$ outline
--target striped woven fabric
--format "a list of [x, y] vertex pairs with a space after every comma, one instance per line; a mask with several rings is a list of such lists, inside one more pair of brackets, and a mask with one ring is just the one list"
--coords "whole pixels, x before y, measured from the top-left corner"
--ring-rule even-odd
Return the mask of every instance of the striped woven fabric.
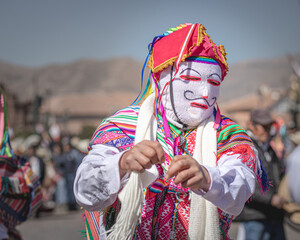
[[[250, 168], [256, 173], [256, 158], [252, 149], [255, 148], [250, 138], [247, 134], [244, 129], [230, 119], [222, 115], [221, 119], [221, 123], [217, 132], [217, 150], [218, 148], [217, 157], [218, 160], [223, 154], [228, 154], [230, 155], [235, 154], [239, 154], [242, 161]], [[267, 189], [262, 189], [260, 190], [264, 191]]]
[[[139, 110], [139, 106], [131, 107], [133, 106], [124, 109], [116, 113], [111, 117], [104, 120], [95, 132], [89, 145], [90, 149], [94, 144], [107, 144], [119, 148], [120, 151], [131, 148], [133, 144], [136, 126]], [[217, 132], [217, 161], [224, 154], [239, 154], [241, 161], [246, 162], [247, 166], [255, 170], [256, 159], [252, 150], [253, 145], [251, 140], [247, 134], [242, 128], [227, 117], [221, 116], [221, 122]], [[157, 194], [161, 194], [167, 185], [169, 188], [169, 193], [184, 192], [188, 192], [188, 189], [181, 188], [164, 179], [164, 173], [174, 154], [174, 140], [170, 140], [172, 142], [167, 142], [161, 129], [158, 126], [157, 138], [164, 150], [166, 155], [166, 162], [162, 165], [158, 165], [158, 170], [161, 175], [157, 181], [150, 187], [145, 190], [146, 198], [151, 198]], [[87, 231], [88, 239], [100, 239], [95, 237], [99, 231], [99, 222], [95, 222], [93, 217], [91, 215], [87, 215], [86, 221], [88, 226]], [[226, 239], [228, 230], [233, 216], [226, 214], [219, 209], [220, 227], [222, 231], [224, 240]], [[183, 152], [186, 154], [192, 154], [195, 142], [196, 130], [186, 133], [186, 140]], [[169, 126], [174, 139], [178, 136], [179, 131], [171, 125]]]
[[224, 116], [221, 116], [221, 123], [219, 128], [217, 132], [217, 139], [218, 147], [217, 145], [218, 151], [218, 157], [233, 147], [234, 147], [241, 144], [251, 145], [249, 146], [254, 147], [252, 142], [250, 138], [242, 127], [237, 124], [230, 119]]
[[136, 125], [138, 116], [139, 106], [130, 106], [119, 111], [110, 117], [104, 120], [96, 130], [92, 137], [92, 138], [90, 142], [89, 147], [94, 144], [98, 143], [97, 139], [98, 139], [104, 134], [108, 132], [114, 132], [123, 133], [125, 138], [126, 137], [134, 140]]
[[85, 214], [87, 239], [90, 240], [95, 240], [99, 239], [100, 231], [99, 221], [100, 217], [100, 212], [98, 211], [90, 212], [85, 210]]
[[0, 220], [4, 223], [7, 228], [12, 229], [18, 224], [24, 221], [30, 217], [35, 212], [42, 202], [42, 193], [39, 180], [37, 175], [33, 173], [33, 172], [28, 161], [26, 161], [17, 156], [13, 158], [5, 156], [0, 156], [0, 202]]

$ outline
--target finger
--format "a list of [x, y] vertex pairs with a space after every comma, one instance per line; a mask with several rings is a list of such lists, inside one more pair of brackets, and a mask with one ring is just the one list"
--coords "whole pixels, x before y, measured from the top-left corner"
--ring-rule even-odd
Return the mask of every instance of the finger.
[[187, 155], [177, 155], [172, 159], [172, 163], [174, 163], [178, 161], [184, 161], [186, 163], [191, 162], [191, 160], [195, 161], [191, 156]]
[[165, 161], [164, 152], [161, 146], [158, 142], [147, 140], [143, 140], [139, 145], [139, 150], [149, 158], [152, 163], [153, 164], [162, 163]]
[[160, 143], [159, 143], [155, 141], [148, 141], [150, 140], [146, 141], [146, 144], [154, 150], [155, 154], [155, 158], [153, 158], [153, 164], [159, 163], [163, 163], [165, 160], [165, 154], [163, 149]]
[[187, 162], [186, 163], [185, 159], [178, 159], [175, 161], [172, 160], [172, 162], [165, 176], [167, 180], [168, 180], [176, 175], [181, 171], [188, 168], [189, 166]]
[[200, 189], [202, 185], [203, 177], [195, 175], [191, 178], [190, 178], [186, 181], [182, 182], [182, 186], [185, 188], [190, 188], [192, 190], [196, 190]]
[[137, 173], [143, 173], [145, 170], [145, 168], [140, 164], [136, 161], [135, 162], [131, 162], [130, 165], [130, 170]]
[[156, 145], [155, 143], [154, 147], [156, 151], [157, 156], [159, 161], [159, 163], [164, 163], [165, 161], [165, 153], [160, 143], [156, 142], [155, 141]]
[[136, 167], [136, 161], [143, 169], [147, 168], [147, 169], [151, 168], [152, 165], [149, 159], [139, 151], [135, 149], [135, 150], [132, 151], [124, 154], [124, 158], [121, 163], [121, 168], [126, 170], [133, 171], [142, 171], [138, 168], [140, 167]]
[[153, 166], [152, 165], [150, 158], [148, 157], [144, 154], [140, 152], [137, 152], [134, 157], [135, 157], [135, 161], [137, 161], [142, 167], [146, 169], [149, 169]]
[[195, 176], [195, 171], [193, 171], [193, 170], [189, 168], [189, 169], [184, 170], [179, 172], [174, 179], [174, 182], [177, 186], [180, 183], [186, 182], [190, 179]]
[[125, 168], [127, 172], [136, 172], [141, 173], [139, 172], [144, 172], [145, 169], [144, 168], [136, 159], [136, 155], [131, 154], [129, 155], [128, 155], [126, 160], [124, 164], [125, 164]]
[[186, 185], [188, 187], [192, 190], [197, 190], [201, 189], [206, 192], [209, 191], [211, 185], [211, 181], [209, 175], [207, 177], [204, 173], [200, 172], [196, 172], [195, 176], [194, 177], [187, 180]]
[[141, 153], [147, 157], [153, 165], [154, 164], [159, 163], [159, 161], [156, 151], [154, 147], [148, 145], [144, 145], [141, 149]]

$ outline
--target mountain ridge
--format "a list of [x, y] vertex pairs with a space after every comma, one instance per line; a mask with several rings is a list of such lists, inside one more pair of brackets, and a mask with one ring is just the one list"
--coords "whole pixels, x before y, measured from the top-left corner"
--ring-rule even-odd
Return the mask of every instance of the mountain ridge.
[[[40, 67], [28, 67], [0, 61], [0, 83], [4, 84], [10, 91], [16, 94], [21, 101], [25, 101], [32, 100], [35, 95], [40, 95], [46, 98], [52, 98], [59, 95], [79, 93], [95, 93], [104, 92], [108, 93], [121, 91], [138, 94], [140, 87], [141, 71], [143, 63], [131, 58], [115, 58], [106, 60], [86, 59], [82, 59], [67, 63], [59, 64], [54, 63]], [[293, 72], [290, 63], [286, 56], [280, 58], [257, 60], [250, 60], [230, 65], [228, 74], [221, 85], [221, 90], [220, 101], [228, 101], [233, 99], [242, 97], [248, 94], [255, 93], [261, 85], [266, 85], [272, 88], [288, 88], [289, 78]], [[300, 53], [294, 55], [295, 60], [300, 62]]]

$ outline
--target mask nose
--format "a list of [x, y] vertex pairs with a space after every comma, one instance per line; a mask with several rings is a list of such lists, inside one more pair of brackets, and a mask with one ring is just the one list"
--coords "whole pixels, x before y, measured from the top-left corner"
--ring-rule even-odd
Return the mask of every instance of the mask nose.
[[208, 87], [206, 82], [203, 86], [202, 95], [204, 98], [208, 98]]

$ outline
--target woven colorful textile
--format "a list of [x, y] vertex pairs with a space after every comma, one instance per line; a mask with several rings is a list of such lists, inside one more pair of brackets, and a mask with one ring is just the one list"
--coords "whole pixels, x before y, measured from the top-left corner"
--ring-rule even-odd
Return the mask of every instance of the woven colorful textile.
[[85, 214], [87, 239], [90, 240], [96, 239], [98, 238], [99, 240], [100, 230], [99, 222], [100, 216], [100, 212], [94, 211], [96, 212], [90, 212], [85, 210]]
[[[162, 130], [158, 127], [157, 138], [164, 150], [166, 155], [166, 159], [165, 163], [161, 165], [157, 165], [160, 175], [158, 179], [150, 186], [144, 190], [145, 198], [142, 215], [142, 221], [137, 227], [134, 239], [166, 239], [166, 236], [180, 236], [180, 239], [187, 239], [188, 233], [189, 211], [190, 200], [189, 199], [189, 189], [183, 189], [180, 185], [176, 186], [171, 180], [167, 181], [164, 177], [165, 169], [173, 157], [168, 154], [169, 146], [164, 140]], [[91, 139], [90, 147], [95, 144], [107, 144], [118, 148], [122, 151], [131, 148], [133, 144], [137, 120], [139, 112], [139, 107], [133, 107], [132, 106], [124, 109], [102, 122]], [[221, 121], [217, 133], [218, 144], [217, 161], [222, 154], [239, 154], [241, 161], [245, 162], [248, 167], [255, 171], [255, 161], [254, 154], [251, 148], [252, 144], [251, 140], [243, 129], [228, 118], [222, 116]], [[178, 154], [193, 154], [195, 143], [196, 130], [190, 130], [185, 133], [186, 143], [177, 149]], [[225, 213], [219, 209], [219, 220], [222, 237], [222, 239], [228, 239], [228, 232], [233, 216]], [[99, 221], [91, 221], [91, 218], [87, 218], [88, 229], [95, 229], [99, 228]], [[114, 220], [118, 210], [114, 205], [103, 212], [105, 220], [108, 213], [114, 212], [114, 217], [110, 217]], [[175, 143], [180, 131], [170, 124], [169, 125]], [[89, 239], [100, 239], [96, 237], [99, 229], [89, 236]]]
[[0, 184], [0, 218], [3, 223], [10, 229], [14, 228], [18, 224], [26, 220], [32, 215], [34, 214], [37, 209], [41, 204], [42, 198], [42, 194], [39, 181], [38, 176], [34, 174], [28, 162], [24, 159], [14, 156], [14, 158], [4, 157], [6, 156], [0, 156], [0, 173], [1, 177]]
[[3, 93], [0, 93], [0, 107], [2, 115], [0, 121], [1, 129], [3, 130], [0, 145], [0, 221], [9, 229], [13, 230], [16, 225], [28, 219], [32, 215], [34, 214], [37, 209], [41, 204], [42, 198], [42, 194], [40, 184], [37, 175], [33, 173], [29, 163], [27, 160], [18, 156], [14, 155], [9, 142], [9, 138], [5, 115], [5, 107]]

